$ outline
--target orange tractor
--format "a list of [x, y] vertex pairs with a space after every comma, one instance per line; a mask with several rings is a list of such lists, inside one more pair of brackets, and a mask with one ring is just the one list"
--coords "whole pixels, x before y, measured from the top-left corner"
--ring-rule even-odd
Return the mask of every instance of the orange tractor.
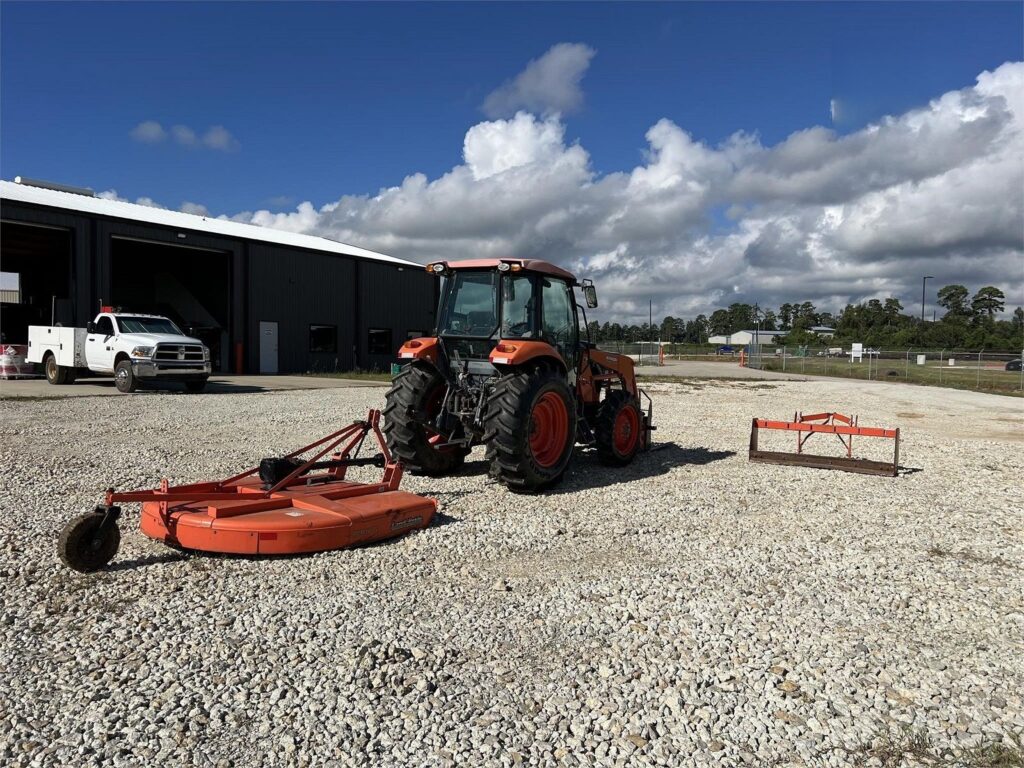
[[536, 492], [556, 483], [564, 474], [577, 444], [595, 447], [602, 462], [623, 466], [651, 445], [652, 409], [649, 397], [638, 388], [631, 357], [599, 351], [586, 333], [585, 309], [576, 302], [574, 289], [579, 286], [588, 307], [597, 307], [596, 290], [590, 280], [578, 281], [572, 274], [550, 263], [532, 259], [481, 259], [430, 263], [426, 269], [442, 280], [435, 337], [410, 339], [399, 350], [399, 358], [409, 361], [395, 378], [387, 395], [384, 429], [390, 451], [411, 472], [442, 476], [458, 469], [473, 446], [484, 443], [491, 476], [516, 492]]

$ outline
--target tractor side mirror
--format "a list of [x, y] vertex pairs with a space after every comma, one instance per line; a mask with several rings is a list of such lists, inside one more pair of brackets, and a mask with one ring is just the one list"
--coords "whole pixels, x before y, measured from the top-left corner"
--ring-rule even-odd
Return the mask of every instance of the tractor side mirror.
[[88, 321], [86, 326], [86, 330], [88, 334], [94, 334], [96, 331], [96, 327], [94, 321]]
[[582, 285], [582, 290], [588, 308], [592, 309], [598, 307], [598, 301], [595, 286], [591, 283]]

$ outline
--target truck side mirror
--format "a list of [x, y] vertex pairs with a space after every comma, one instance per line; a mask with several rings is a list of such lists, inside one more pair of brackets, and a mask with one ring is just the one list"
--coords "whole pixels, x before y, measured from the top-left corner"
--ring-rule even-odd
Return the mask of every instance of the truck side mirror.
[[93, 335], [96, 331], [95, 323], [92, 321], [88, 321], [86, 327], [86, 332]]
[[598, 307], [598, 301], [595, 286], [591, 283], [587, 283], [582, 286], [582, 291], [584, 295], [587, 307], [592, 309]]

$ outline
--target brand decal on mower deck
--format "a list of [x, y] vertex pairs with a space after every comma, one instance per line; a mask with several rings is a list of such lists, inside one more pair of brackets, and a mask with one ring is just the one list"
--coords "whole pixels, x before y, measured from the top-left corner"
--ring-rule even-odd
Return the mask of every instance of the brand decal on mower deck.
[[285, 513], [288, 516], [294, 517], [298, 517], [303, 516], [303, 513], [299, 511], [290, 511]]
[[394, 522], [391, 527], [392, 530], [398, 530], [418, 525], [422, 523], [422, 519], [421, 515], [416, 517]]

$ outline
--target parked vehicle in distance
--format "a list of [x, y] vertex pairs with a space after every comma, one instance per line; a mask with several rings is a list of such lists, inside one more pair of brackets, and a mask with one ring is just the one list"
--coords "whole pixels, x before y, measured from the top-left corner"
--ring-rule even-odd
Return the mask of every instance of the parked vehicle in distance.
[[716, 350], [716, 354], [720, 355], [725, 354], [731, 354], [735, 351], [733, 347], [729, 345], [722, 345]]
[[1019, 359], [1012, 360], [1006, 363], [1005, 368], [1006, 371], [1022, 371], [1022, 358], [1017, 358]]
[[126, 393], [135, 391], [140, 384], [149, 381], [181, 381], [191, 393], [203, 392], [211, 371], [210, 350], [197, 339], [187, 336], [168, 318], [156, 315], [120, 312], [105, 307], [86, 328], [54, 326], [29, 326], [28, 362], [42, 364], [48, 383], [55, 385], [70, 384], [84, 371], [102, 375], [113, 375], [118, 391]]

